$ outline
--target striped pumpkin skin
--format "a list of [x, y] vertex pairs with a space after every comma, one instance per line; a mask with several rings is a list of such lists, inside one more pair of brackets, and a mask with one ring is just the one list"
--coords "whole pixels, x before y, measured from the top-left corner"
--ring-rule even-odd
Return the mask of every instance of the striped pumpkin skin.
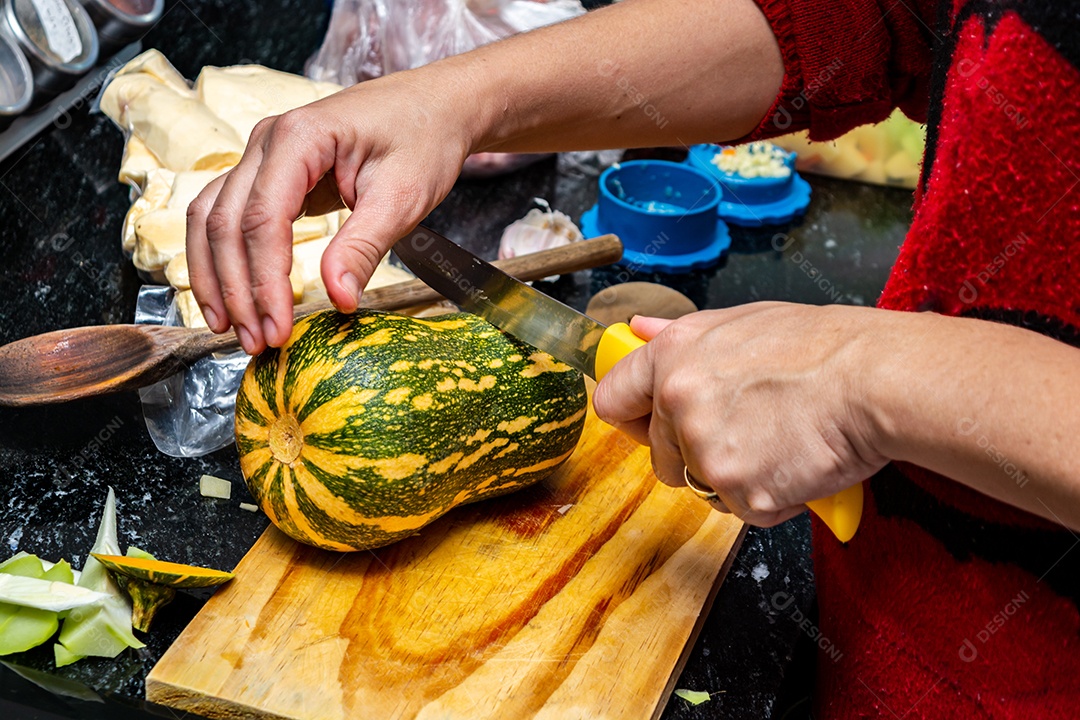
[[549, 475], [573, 453], [584, 425], [587, 398], [582, 374], [506, 334], [475, 315], [460, 313], [423, 319], [362, 309], [352, 316], [325, 311], [300, 320], [283, 348], [267, 350], [252, 360], [243, 378], [236, 402], [236, 433], [242, 473], [253, 496], [274, 524], [297, 541], [327, 549], [345, 551], [379, 547], [407, 537], [457, 506], [523, 488]]
[[110, 571], [147, 583], [175, 588], [202, 588], [220, 586], [233, 578], [233, 573], [206, 568], [137, 557], [104, 555], [93, 553], [91, 554]]

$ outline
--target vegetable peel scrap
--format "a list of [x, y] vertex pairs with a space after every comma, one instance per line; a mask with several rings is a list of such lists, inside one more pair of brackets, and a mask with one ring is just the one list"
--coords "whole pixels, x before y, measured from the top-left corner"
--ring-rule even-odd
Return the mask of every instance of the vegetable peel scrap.
[[677, 689], [673, 692], [676, 696], [695, 706], [708, 702], [711, 698], [711, 694], [704, 691], [696, 691], [684, 689]]
[[[95, 606], [75, 610], [65, 619], [59, 638], [60, 643], [71, 655], [114, 657], [128, 647], [140, 648], [145, 646], [132, 634], [132, 608], [127, 598], [112, 579], [104, 566], [91, 555], [87, 559], [79, 580], [79, 585], [90, 590], [103, 593], [108, 597]], [[116, 524], [115, 494], [110, 486], [97, 537], [91, 553], [120, 555]]]
[[[0, 563], [0, 655], [22, 652], [45, 643], [60, 631], [53, 648], [56, 667], [62, 667], [88, 656], [115, 657], [128, 647], [145, 647], [132, 633], [132, 627], [146, 631], [155, 612], [175, 596], [174, 587], [206, 587], [220, 584], [232, 578], [232, 574], [205, 568], [156, 561], [152, 555], [133, 546], [128, 548], [126, 556], [119, 556], [115, 495], [110, 487], [94, 545], [80, 574], [64, 559], [52, 564], [26, 552], [20, 552]], [[127, 599], [135, 599], [135, 608]]]

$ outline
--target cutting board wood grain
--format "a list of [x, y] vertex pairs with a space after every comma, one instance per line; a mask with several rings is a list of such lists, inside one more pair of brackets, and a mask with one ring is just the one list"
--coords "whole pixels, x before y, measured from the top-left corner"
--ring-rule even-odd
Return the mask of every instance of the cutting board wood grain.
[[647, 451], [596, 418], [590, 410], [581, 443], [572, 458], [550, 478], [524, 491], [456, 509], [408, 540], [375, 551], [340, 554], [303, 546], [270, 527], [237, 566], [235, 580], [216, 592], [147, 677], [147, 700], [214, 718], [278, 718], [323, 720], [361, 718], [516, 718], [651, 718], [660, 714], [744, 531], [741, 521], [715, 512], [685, 489], [672, 489], [655, 481]]

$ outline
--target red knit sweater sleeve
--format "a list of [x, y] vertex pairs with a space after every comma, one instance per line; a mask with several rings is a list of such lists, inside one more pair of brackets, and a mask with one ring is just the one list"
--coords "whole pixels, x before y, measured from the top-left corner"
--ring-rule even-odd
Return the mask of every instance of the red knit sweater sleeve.
[[936, 0], [756, 0], [779, 42], [785, 67], [784, 81], [775, 102], [756, 129], [743, 140], [761, 139], [809, 128], [811, 140], [833, 139], [856, 126], [884, 120], [896, 106], [918, 121], [925, 122], [933, 44], [936, 40]]

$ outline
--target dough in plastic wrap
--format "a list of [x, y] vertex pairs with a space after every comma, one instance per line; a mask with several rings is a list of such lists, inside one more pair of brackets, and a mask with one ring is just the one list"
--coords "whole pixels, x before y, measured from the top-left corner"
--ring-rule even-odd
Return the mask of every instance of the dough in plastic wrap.
[[172, 181], [163, 206], [160, 202], [161, 195], [156, 187], [148, 182], [147, 191], [137, 200], [129, 214], [154, 191], [152, 200], [158, 203], [137, 215], [133, 220], [132, 225], [135, 237], [133, 262], [138, 269], [151, 275], [155, 281], [163, 281], [167, 276], [163, 272], [168, 264], [186, 248], [186, 215], [188, 206], [207, 184], [220, 175], [224, 171], [188, 171], [176, 173], [160, 169], [152, 174], [152, 181], [156, 183], [171, 176]]
[[[321, 258], [333, 237], [325, 237], [293, 245], [292, 271], [298, 275], [303, 287], [302, 303], [307, 303], [328, 298], [321, 274]], [[387, 255], [380, 261], [366, 287], [367, 290], [413, 279], [412, 275], [407, 271], [390, 264]]]
[[239, 163], [245, 145], [232, 127], [212, 112], [191, 93], [181, 93], [145, 72], [117, 76], [109, 82], [102, 95], [101, 108], [113, 121], [139, 138], [164, 167], [177, 171], [227, 168]]
[[164, 272], [165, 278], [169, 285], [178, 290], [187, 290], [191, 288], [190, 277], [186, 257], [186, 250], [179, 253], [169, 261]]
[[336, 232], [336, 226], [332, 231], [330, 228], [329, 218], [332, 217], [336, 220], [337, 214], [333, 212], [331, 215], [315, 216], [305, 216], [293, 222], [293, 244], [305, 242], [327, 236]]
[[118, 178], [121, 183], [127, 184], [140, 190], [145, 187], [148, 173], [161, 168], [161, 164], [138, 137], [131, 135], [126, 142]]
[[191, 93], [190, 85], [158, 49], [149, 49], [130, 60], [115, 73], [114, 77], [132, 74], [143, 74], [153, 78], [162, 84], [180, 93]]
[[136, 241], [135, 223], [143, 215], [154, 210], [164, 208], [169, 200], [175, 175], [172, 171], [163, 168], [159, 168], [149, 172], [144, 189], [126, 214], [122, 231], [122, 245], [124, 252], [130, 254], [135, 251]]
[[[180, 291], [191, 290], [190, 276], [186, 256], [186, 250], [178, 254], [170, 260], [164, 271], [165, 280], [174, 288]], [[294, 303], [298, 302], [302, 299], [304, 284], [295, 262], [290, 271], [289, 277]], [[182, 313], [186, 324], [186, 320], [190, 313]]]
[[186, 211], [191, 202], [197, 197], [208, 184], [231, 168], [214, 170], [199, 170], [179, 172], [175, 174], [169, 198], [166, 207]]
[[209, 328], [191, 289], [182, 289], [177, 292], [175, 296], [176, 307], [183, 325], [192, 328]]
[[245, 144], [256, 124], [266, 117], [280, 114], [323, 98], [340, 90], [341, 86], [333, 83], [312, 81], [306, 78], [257, 65], [223, 67], [203, 67], [195, 83], [195, 93], [210, 110], [230, 124]]
[[134, 224], [136, 239], [133, 262], [137, 269], [150, 274], [157, 282], [164, 279], [164, 268], [177, 254], [185, 250], [186, 228], [186, 210], [169, 207], [149, 211], [139, 217]]
[[324, 237], [295, 244], [292, 249], [293, 255], [292, 270], [298, 274], [302, 287], [302, 294], [301, 301], [305, 303], [328, 298], [321, 276], [321, 255], [331, 242], [332, 237]]

